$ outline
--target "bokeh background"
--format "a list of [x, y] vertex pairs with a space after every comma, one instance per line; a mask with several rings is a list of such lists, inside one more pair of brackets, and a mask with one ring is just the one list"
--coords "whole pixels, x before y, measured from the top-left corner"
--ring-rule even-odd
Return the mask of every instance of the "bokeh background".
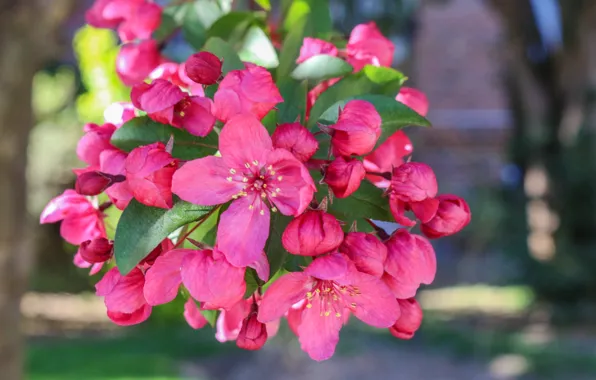
[[287, 327], [258, 353], [240, 352], [233, 343], [218, 344], [210, 327], [196, 332], [183, 324], [180, 305], [156, 307], [150, 321], [139, 327], [122, 328], [109, 324], [102, 301], [93, 295], [94, 279], [72, 265], [73, 247], [65, 245], [59, 235], [59, 225], [36, 226], [35, 221], [48, 200], [74, 184], [71, 168], [80, 166], [74, 151], [85, 122], [102, 122], [104, 107], [115, 101], [127, 101], [129, 93], [115, 77], [114, 60], [119, 45], [114, 33], [84, 26], [84, 12], [92, 0], [0, 0], [0, 317], [0, 379], [8, 363], [21, 360], [15, 348], [23, 343], [12, 326], [22, 312], [25, 335], [25, 378], [34, 380], [125, 379], [398, 379], [411, 380], [596, 379], [596, 191], [596, 2], [585, 0], [331, 0], [335, 27], [346, 35], [356, 24], [374, 20], [397, 45], [394, 65], [410, 77], [409, 85], [422, 89], [430, 99], [432, 130], [405, 130], [414, 142], [416, 160], [429, 162], [436, 171], [442, 193], [454, 192], [469, 200], [474, 220], [458, 237], [440, 239], [435, 245], [439, 263], [436, 283], [421, 290], [419, 299], [425, 311], [425, 322], [412, 341], [398, 341], [384, 331], [373, 331], [353, 322], [344, 332], [335, 358], [319, 365], [307, 358]]

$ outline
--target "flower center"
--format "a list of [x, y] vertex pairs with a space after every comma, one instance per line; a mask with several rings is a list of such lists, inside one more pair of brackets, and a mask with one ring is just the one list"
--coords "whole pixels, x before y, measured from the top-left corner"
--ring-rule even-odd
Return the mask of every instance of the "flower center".
[[[277, 208], [272, 205], [273, 203], [272, 199], [278, 196], [281, 190], [278, 186], [283, 180], [283, 176], [277, 175], [271, 164], [267, 167], [261, 164], [256, 159], [251, 162], [246, 162], [243, 168], [231, 168], [229, 171], [231, 175], [226, 179], [231, 182], [240, 182], [243, 184], [242, 189], [238, 194], [234, 195], [233, 199], [237, 199], [240, 197], [244, 197], [250, 194], [258, 194], [263, 200], [267, 200], [272, 211], [276, 212]], [[255, 206], [250, 205], [251, 209]]]
[[361, 294], [359, 288], [352, 286], [347, 286], [341, 285], [333, 281], [325, 280], [316, 280], [311, 292], [307, 292], [306, 297], [306, 308], [311, 309], [314, 303], [318, 303], [321, 317], [326, 317], [333, 316], [340, 318], [346, 307], [353, 312], [357, 306], [357, 302], [352, 302], [351, 298], [356, 297]]

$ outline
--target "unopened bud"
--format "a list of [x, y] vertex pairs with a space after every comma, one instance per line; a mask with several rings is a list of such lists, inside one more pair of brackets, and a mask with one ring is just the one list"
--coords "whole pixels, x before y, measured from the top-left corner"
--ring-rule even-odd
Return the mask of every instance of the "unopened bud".
[[268, 337], [266, 325], [258, 321], [256, 312], [251, 312], [249, 316], [243, 320], [241, 329], [236, 340], [237, 347], [247, 350], [257, 350], [263, 347], [266, 342]]
[[344, 235], [342, 228], [338, 220], [332, 215], [322, 211], [309, 210], [299, 216], [289, 223], [282, 236], [282, 241], [284, 248], [293, 254], [304, 256], [314, 256], [335, 250], [343, 241]]
[[186, 75], [194, 82], [205, 85], [212, 85], [216, 83], [222, 74], [222, 62], [218, 57], [211, 53], [207, 52], [199, 52], [189, 57], [185, 64]]
[[89, 172], [83, 173], [78, 176], [75, 185], [75, 189], [77, 193], [90, 196], [97, 195], [101, 193], [106, 189], [114, 182], [112, 176], [96, 171]]
[[362, 162], [356, 159], [345, 159], [342, 157], [338, 157], [328, 166], [326, 172], [324, 180], [332, 190], [334, 195], [338, 198], [343, 198], [347, 197], [356, 191], [359, 187], [361, 182], [364, 178], [366, 173]]
[[105, 238], [97, 238], [92, 240], [88, 240], [80, 244], [79, 253], [83, 259], [87, 262], [92, 263], [102, 263], [110, 259], [113, 254], [113, 243]]

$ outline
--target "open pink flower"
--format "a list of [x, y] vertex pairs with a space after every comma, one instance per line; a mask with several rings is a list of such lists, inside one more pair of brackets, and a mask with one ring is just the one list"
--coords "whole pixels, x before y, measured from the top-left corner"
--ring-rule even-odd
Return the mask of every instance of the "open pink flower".
[[211, 114], [212, 103], [209, 98], [197, 96], [190, 96], [172, 83], [164, 79], [156, 79], [150, 84], [143, 83], [133, 87], [131, 94], [131, 100], [136, 107], [147, 112], [149, 117], [156, 121], [166, 124], [169, 124], [179, 128], [183, 128], [194, 135], [203, 137], [210, 133], [213, 128], [215, 121], [215, 117]]
[[40, 224], [50, 223], [54, 223], [62, 220], [60, 231], [61, 236], [68, 242], [75, 245], [78, 245], [85, 241], [107, 236], [103, 220], [103, 213], [97, 209], [85, 196], [78, 194], [73, 190], [65, 190], [63, 194], [52, 199], [44, 209], [40, 217]]
[[384, 265], [387, 255], [387, 247], [374, 235], [362, 232], [349, 232], [345, 237], [339, 249], [339, 251], [347, 255], [352, 261], [360, 272], [367, 273], [379, 278], [384, 274]]
[[92, 26], [98, 28], [115, 28], [126, 18], [130, 16], [134, 8], [146, 0], [96, 0], [89, 10], [86, 11], [85, 16], [86, 22]]
[[[413, 146], [410, 140], [403, 131], [397, 131], [392, 135], [370, 154], [364, 157], [363, 164], [367, 172], [372, 173], [392, 173], [394, 168], [404, 164], [403, 158], [412, 154], [413, 150]], [[378, 175], [371, 174], [367, 174], [366, 178], [378, 187], [383, 188], [387, 188], [390, 184], [390, 180]]]
[[390, 333], [397, 338], [406, 340], [412, 338], [421, 325], [423, 317], [423, 313], [422, 309], [418, 303], [413, 297], [409, 299], [399, 299], [397, 300], [399, 304], [401, 312], [401, 316], [392, 327], [389, 328]]
[[271, 75], [265, 68], [249, 63], [245, 63], [245, 70], [234, 70], [229, 72], [220, 83], [218, 90], [214, 96], [214, 114], [221, 121], [226, 122], [236, 115], [250, 113], [260, 120], [277, 104], [283, 101], [278, 89], [273, 81]]
[[125, 85], [130, 86], [142, 83], [148, 76], [160, 63], [160, 54], [156, 40], [149, 39], [136, 43], [128, 43], [122, 47], [117, 57], [116, 64], [116, 70], [119, 77]]
[[164, 208], [172, 208], [172, 194], [171, 189], [172, 177], [177, 167], [177, 160], [172, 158], [171, 154], [165, 151], [165, 147], [161, 142], [148, 145], [133, 149], [126, 159], [126, 181], [131, 192], [135, 198], [141, 203], [150, 206]]
[[399, 306], [390, 290], [376, 277], [357, 271], [352, 263], [343, 255], [337, 253], [315, 259], [303, 272], [296, 272], [283, 275], [269, 287], [262, 300], [259, 308], [258, 319], [263, 323], [278, 319], [291, 309], [293, 305], [302, 300], [306, 302], [301, 316], [301, 320], [297, 330], [302, 349], [314, 360], [325, 360], [331, 357], [339, 340], [339, 332], [344, 322], [343, 316], [347, 313], [351, 313], [364, 322], [374, 327], [387, 328], [393, 325], [400, 316]]
[[145, 281], [145, 277], [141, 269], [135, 268], [127, 275], [123, 276], [119, 273], [117, 268], [111, 268], [96, 285], [96, 295], [104, 297], [104, 302], [107, 308], [107, 315], [114, 323], [124, 326], [132, 325], [141, 323], [148, 319], [153, 308], [146, 301], [143, 294], [143, 289]]
[[352, 31], [346, 48], [348, 56], [347, 61], [354, 67], [355, 71], [359, 71], [367, 64], [378, 66], [383, 66], [390, 67], [392, 63], [395, 49], [395, 45], [389, 40], [383, 36], [374, 22], [368, 22], [370, 23], [357, 25]]
[[426, 236], [430, 238], [437, 238], [452, 235], [462, 230], [471, 220], [471, 214], [469, 206], [463, 198], [449, 194], [441, 195], [436, 198], [439, 202], [438, 210], [433, 218], [421, 225], [421, 232]]
[[414, 297], [420, 284], [430, 284], [434, 279], [436, 272], [436, 258], [434, 250], [431, 244], [426, 239], [421, 236], [409, 233], [406, 229], [399, 229], [392, 234], [389, 240], [385, 243], [387, 247], [387, 258], [385, 262], [385, 268], [386, 274], [384, 277], [385, 282], [392, 290], [396, 298], [404, 299]]
[[421, 91], [417, 89], [408, 87], [402, 87], [397, 95], [396, 100], [402, 103], [411, 108], [422, 116], [426, 116], [428, 112], [429, 106], [429, 102], [425, 94]]
[[[115, 176], [121, 175], [126, 176], [126, 172], [125, 170], [127, 154], [124, 152], [117, 149], [105, 149], [100, 155], [100, 170], [105, 173]], [[114, 183], [105, 190], [111, 201], [119, 210], [124, 210], [133, 197], [133, 195], [126, 180], [122, 182]]]
[[314, 56], [323, 54], [325, 55], [338, 56], [338, 50], [335, 45], [329, 42], [322, 40], [310, 37], [305, 37], [303, 43], [300, 50], [300, 54], [296, 62], [297, 64], [301, 63]]
[[306, 167], [287, 150], [273, 148], [271, 139], [264, 127], [252, 115], [239, 115], [230, 120], [223, 128], [219, 138], [220, 157], [211, 156], [187, 162], [173, 176], [172, 191], [184, 200], [201, 205], [217, 205], [233, 200], [229, 208], [222, 214], [218, 228], [218, 247], [234, 266], [244, 267], [260, 259], [269, 232], [270, 207], [286, 215], [299, 215], [304, 211], [310, 202], [315, 191], [315, 187]]
[[244, 279], [245, 273], [245, 268], [239, 268], [232, 265], [228, 262], [223, 254], [216, 249], [212, 250], [191, 250], [183, 249], [186, 253], [182, 261], [180, 274], [182, 282], [188, 290], [192, 297], [198, 301], [203, 302], [203, 307], [210, 309], [229, 308], [241, 300], [245, 293], [246, 289], [246, 283]]
[[390, 200], [390, 209], [396, 221], [405, 226], [411, 226], [415, 225], [415, 221], [411, 220], [404, 215], [405, 211], [412, 210], [417, 218], [421, 220], [422, 223], [426, 223], [433, 218], [437, 211], [440, 202], [435, 198], [438, 188], [436, 177], [431, 167], [423, 163], [413, 162], [408, 162], [394, 169], [389, 190]]
[[111, 136], [116, 129], [115, 125], [108, 123], [102, 125], [92, 124], [85, 124], [84, 129], [85, 133], [79, 141], [76, 150], [78, 158], [89, 165], [93, 169], [98, 169], [100, 165], [100, 154], [107, 149], [115, 149], [110, 143]]
[[363, 100], [351, 100], [345, 104], [344, 108], [340, 112], [337, 123], [328, 127], [333, 131], [331, 142], [334, 154], [335, 156], [363, 155], [370, 153], [376, 144], [381, 134], [381, 118], [379, 114], [371, 103]]

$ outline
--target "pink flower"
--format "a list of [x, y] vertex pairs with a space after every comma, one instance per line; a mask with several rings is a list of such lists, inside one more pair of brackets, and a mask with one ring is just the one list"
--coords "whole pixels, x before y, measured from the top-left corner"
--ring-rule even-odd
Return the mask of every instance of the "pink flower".
[[[180, 275], [183, 283], [193, 298], [204, 303], [202, 307], [212, 309], [229, 308], [241, 300], [245, 293], [246, 289], [246, 284], [244, 279], [245, 273], [245, 268], [239, 268], [232, 265], [228, 262], [223, 254], [216, 249], [212, 250], [185, 250], [185, 255], [182, 261]], [[157, 259], [154, 267], [159, 264]]]
[[191, 297], [186, 302], [184, 306], [184, 311], [183, 315], [190, 327], [196, 330], [203, 328], [208, 322], [206, 318], [202, 314], [200, 310], [195, 301]]
[[153, 263], [146, 273], [143, 291], [144, 296], [148, 304], [154, 306], [170, 302], [176, 298], [180, 284], [182, 283], [181, 272], [182, 263], [186, 256], [192, 252], [192, 250], [180, 249], [173, 249], [155, 258]]
[[263, 347], [267, 340], [268, 336], [266, 324], [259, 322], [257, 318], [257, 313], [256, 310], [250, 312], [249, 316], [244, 319], [236, 341], [237, 347], [247, 350], [257, 350]]
[[336, 218], [332, 215], [323, 211], [318, 211], [308, 210], [290, 222], [282, 235], [282, 241], [284, 248], [293, 254], [304, 256], [313, 256], [334, 251], [342, 242], [344, 234], [340, 224]]
[[392, 326], [400, 316], [399, 306], [389, 289], [376, 277], [357, 271], [354, 266], [343, 254], [332, 254], [317, 258], [302, 272], [294, 272], [282, 276], [270, 286], [262, 299], [258, 314], [258, 320], [264, 323], [279, 318], [301, 300], [306, 302], [297, 331], [302, 349], [307, 352], [312, 359], [319, 361], [329, 359], [333, 354], [339, 339], [339, 332], [344, 322], [344, 314], [351, 313], [364, 322], [374, 327], [385, 328]]
[[[367, 172], [378, 173], [392, 173], [394, 168], [399, 166], [404, 163], [403, 157], [411, 155], [413, 151], [413, 146], [410, 140], [403, 131], [397, 131], [392, 135], [376, 149], [371, 153], [364, 157], [363, 164]], [[378, 175], [371, 174], [367, 174], [366, 178], [378, 187], [383, 188], [387, 188], [390, 184], [390, 180], [384, 178]]]
[[422, 323], [423, 312], [419, 304], [413, 297], [409, 299], [399, 299], [397, 300], [399, 304], [401, 312], [401, 316], [392, 327], [389, 328], [390, 333], [397, 338], [406, 340], [412, 338]]
[[111, 104], [105, 109], [104, 114], [104, 118], [106, 123], [110, 123], [118, 127], [122, 125], [135, 117], [135, 110], [134, 106], [130, 103], [124, 102], [117, 102]]
[[40, 224], [53, 223], [62, 220], [60, 231], [61, 236], [68, 242], [75, 245], [78, 245], [85, 241], [106, 236], [102, 212], [95, 208], [93, 204], [84, 196], [78, 194], [73, 190], [65, 190], [63, 194], [57, 197], [52, 199], [44, 209], [40, 217]]
[[339, 251], [347, 255], [355, 265], [360, 272], [367, 273], [376, 277], [381, 278], [384, 272], [384, 265], [387, 255], [387, 247], [374, 235], [361, 232], [349, 232], [345, 237], [339, 249]]
[[218, 90], [214, 96], [214, 113], [218, 120], [226, 122], [236, 115], [250, 113], [260, 120], [272, 109], [283, 100], [270, 74], [265, 68], [249, 63], [245, 63], [245, 70], [234, 70], [229, 72], [220, 83]]
[[151, 207], [172, 208], [172, 194], [171, 190], [172, 178], [177, 166], [177, 160], [172, 158], [171, 154], [165, 151], [165, 147], [161, 142], [148, 145], [133, 149], [126, 159], [126, 181], [130, 190], [135, 198], [141, 203]]
[[82, 136], [78, 143], [76, 151], [78, 158], [86, 163], [93, 168], [99, 168], [100, 164], [100, 154], [107, 149], [113, 149], [113, 146], [109, 143], [112, 135], [116, 129], [115, 125], [108, 123], [102, 125], [92, 124], [86, 124], [84, 127], [85, 135]]
[[302, 162], [308, 161], [316, 152], [319, 146], [318, 142], [311, 132], [299, 123], [295, 122], [296, 123], [286, 123], [278, 125], [272, 135], [272, 140], [274, 148], [282, 148], [291, 152], [296, 158]]
[[113, 242], [105, 238], [101, 237], [83, 242], [79, 248], [78, 253], [85, 262], [92, 263], [102, 263], [110, 259], [113, 255]]
[[338, 49], [331, 43], [323, 40], [307, 37], [303, 39], [303, 43], [300, 50], [300, 54], [296, 62], [297, 64], [301, 63], [314, 56], [323, 54], [325, 55], [338, 56]]
[[118, 29], [118, 35], [122, 41], [127, 42], [139, 39], [147, 39], [151, 38], [153, 32], [160, 26], [162, 13], [162, 8], [157, 4], [150, 2], [140, 2], [131, 12]]
[[103, 267], [104, 263], [103, 262], [99, 263], [95, 263], [93, 264], [86, 261], [82, 258], [79, 251], [77, 251], [77, 252], [73, 258], [73, 264], [77, 267], [83, 269], [91, 268], [89, 274], [90, 276], [99, 273]]
[[219, 138], [220, 157], [211, 156], [187, 162], [173, 176], [172, 191], [185, 201], [202, 205], [217, 205], [233, 200], [229, 208], [222, 213], [218, 229], [218, 246], [232, 264], [241, 267], [249, 265], [260, 258], [268, 236], [270, 219], [269, 208], [273, 207], [285, 215], [300, 215], [310, 203], [315, 190], [315, 186], [305, 166], [286, 150], [273, 148], [271, 139], [264, 127], [252, 115], [239, 115], [230, 120], [223, 128]]
[[427, 98], [425, 94], [421, 91], [414, 88], [402, 87], [397, 95], [396, 100], [402, 103], [411, 108], [422, 116], [426, 116], [428, 112], [429, 107], [429, 103]]
[[437, 211], [434, 217], [421, 225], [421, 232], [426, 236], [430, 238], [437, 238], [452, 235], [462, 230], [471, 220], [471, 214], [469, 206], [463, 198], [449, 194], [441, 195], [436, 198], [439, 202]]
[[147, 77], [160, 63], [160, 54], [156, 40], [149, 39], [136, 43], [128, 43], [121, 48], [116, 61], [116, 70], [119, 77], [125, 85], [130, 86], [142, 83]]
[[[122, 176], [126, 177], [126, 173], [125, 169], [127, 154], [117, 149], [107, 149], [100, 153], [100, 170], [104, 173], [106, 173], [116, 177]], [[114, 205], [120, 210], [124, 210], [133, 197], [129, 187], [127, 181], [112, 183], [105, 191]]]
[[389, 240], [385, 243], [387, 247], [387, 258], [385, 262], [386, 280], [386, 284], [391, 288], [394, 293], [395, 297], [403, 299], [415, 296], [417, 290], [420, 284], [430, 284], [434, 279], [436, 272], [436, 258], [434, 250], [431, 244], [424, 238], [418, 235], [410, 234], [406, 229], [399, 229], [392, 234]]
[[357, 159], [346, 159], [340, 156], [338, 157], [327, 167], [324, 180], [331, 189], [335, 197], [340, 198], [345, 198], [349, 196], [353, 193], [358, 190], [361, 182], [364, 178], [366, 173], [362, 162]]
[[90, 9], [86, 11], [85, 16], [87, 23], [96, 28], [115, 28], [129, 15], [133, 7], [145, 0], [96, 0]]
[[104, 296], [104, 302], [107, 308], [107, 315], [114, 323], [124, 326], [132, 325], [141, 323], [148, 319], [153, 308], [146, 301], [143, 295], [143, 289], [145, 281], [145, 277], [140, 269], [135, 268], [127, 275], [123, 276], [119, 273], [117, 268], [111, 268], [96, 285], [96, 294], [99, 296]]
[[166, 80], [162, 79], [156, 79], [150, 84], [144, 83], [133, 87], [131, 94], [131, 100], [136, 107], [147, 112], [152, 119], [165, 124], [170, 124], [176, 127], [185, 129], [189, 132], [194, 135], [203, 137], [210, 133], [216, 120], [211, 112], [212, 104], [211, 99], [197, 96], [189, 96], [177, 86]]
[[174, 249], [174, 244], [169, 238], [165, 238], [162, 242], [155, 247], [140, 263], [141, 266], [145, 265], [152, 266], [157, 258], [166, 253]]
[[[219, 342], [223, 343], [227, 341], [233, 341], [237, 339], [243, 325], [243, 321], [248, 317], [251, 312], [253, 304], [253, 297], [241, 300], [231, 307], [226, 309], [221, 310], [216, 323], [216, 338]], [[279, 327], [279, 319], [265, 324], [267, 331], [267, 335], [269, 338], [276, 335]], [[258, 305], [262, 298], [255, 292], [254, 297]]]
[[346, 48], [348, 56], [347, 61], [354, 67], [355, 71], [359, 71], [367, 64], [378, 66], [384, 66], [388, 67], [392, 64], [395, 48], [394, 44], [385, 37], [381, 33], [374, 22], [368, 22], [370, 23], [357, 25], [352, 31]]
[[414, 162], [408, 162], [394, 169], [389, 190], [390, 198], [390, 209], [396, 221], [405, 226], [414, 226], [416, 222], [411, 220], [404, 215], [405, 211], [412, 210], [416, 216], [424, 223], [430, 221], [437, 211], [439, 204], [439, 200], [435, 199], [438, 189], [436, 178], [432, 169], [426, 164]]
[[367, 101], [359, 100], [351, 100], [345, 104], [344, 108], [340, 112], [337, 123], [328, 127], [333, 130], [331, 142], [334, 154], [343, 156], [358, 155], [364, 155], [370, 153], [373, 149], [381, 134], [381, 118], [373, 105]]
[[185, 63], [185, 71], [188, 77], [194, 82], [205, 85], [213, 85], [218, 81], [222, 73], [222, 61], [215, 55], [209, 52], [200, 52], [190, 56]]

